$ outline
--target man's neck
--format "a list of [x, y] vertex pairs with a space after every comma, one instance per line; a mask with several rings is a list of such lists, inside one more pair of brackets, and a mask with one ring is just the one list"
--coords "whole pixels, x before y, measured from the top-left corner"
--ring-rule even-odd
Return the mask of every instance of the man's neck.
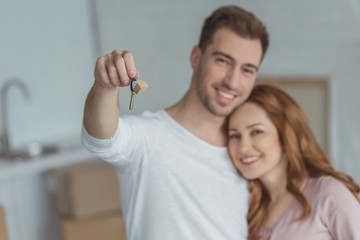
[[189, 92], [187, 92], [185, 96], [176, 104], [166, 109], [167, 113], [176, 121], [186, 129], [196, 136], [212, 145], [219, 146], [226, 146], [227, 140], [224, 128], [224, 124], [226, 119], [225, 117], [217, 116], [208, 111], [198, 98]]

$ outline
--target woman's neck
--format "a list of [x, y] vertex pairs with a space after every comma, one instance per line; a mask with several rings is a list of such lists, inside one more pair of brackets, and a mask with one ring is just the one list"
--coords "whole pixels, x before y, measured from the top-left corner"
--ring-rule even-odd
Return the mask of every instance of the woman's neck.
[[288, 193], [287, 188], [287, 162], [283, 157], [280, 161], [279, 166], [274, 169], [270, 172], [262, 177], [260, 180], [267, 190], [270, 195], [271, 199], [271, 202], [277, 202], [284, 194]]

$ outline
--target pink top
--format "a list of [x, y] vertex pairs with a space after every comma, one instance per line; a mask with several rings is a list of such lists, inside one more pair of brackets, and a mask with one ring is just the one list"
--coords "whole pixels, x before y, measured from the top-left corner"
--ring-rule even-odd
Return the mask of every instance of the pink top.
[[308, 219], [301, 221], [292, 221], [302, 214], [303, 209], [299, 203], [294, 199], [290, 204], [288, 208], [272, 229], [261, 227], [258, 234], [263, 236], [265, 240], [330, 240], [334, 239], [339, 240], [360, 240], [360, 204], [349, 190], [344, 184], [332, 177], [328, 176], [323, 176], [318, 178], [310, 178], [303, 184], [302, 191], [308, 199], [311, 205], [311, 215]]

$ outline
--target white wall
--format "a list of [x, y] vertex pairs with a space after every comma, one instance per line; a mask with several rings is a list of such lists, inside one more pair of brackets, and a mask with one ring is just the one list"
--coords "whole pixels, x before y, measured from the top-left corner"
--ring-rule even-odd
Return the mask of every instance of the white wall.
[[0, 18], [0, 86], [9, 78], [14, 77], [21, 78], [29, 88], [31, 98], [27, 103], [18, 89], [11, 88], [8, 95], [9, 109], [9, 125], [12, 145], [22, 145], [32, 141], [55, 141], [68, 138], [79, 138], [84, 99], [93, 80], [92, 71], [95, 60], [92, 31], [91, 30], [89, 10], [89, 1], [85, 0], [77, 1], [53, 1], [37, 0], [33, 1], [16, 0], [12, 1], [1, 1]]
[[[173, 104], [184, 94], [189, 85], [191, 73], [188, 59], [191, 48], [197, 43], [201, 26], [204, 18], [216, 7], [226, 4], [237, 4], [255, 13], [268, 27], [271, 38], [270, 47], [259, 73], [265, 75], [285, 75], [328, 76], [331, 82], [330, 137], [331, 158], [337, 169], [348, 172], [360, 183], [360, 164], [358, 160], [360, 153], [360, 113], [358, 105], [360, 98], [358, 91], [360, 87], [360, 69], [358, 65], [360, 61], [360, 2], [356, 0], [322, 0], [314, 1], [310, 0], [298, 1], [275, 0], [271, 1], [264, 0], [248, 1], [243, 0], [223, 1], [218, 0], [196, 1], [191, 0], [173, 1], [158, 0], [152, 1], [141, 0], [133, 1], [118, 1], [114, 0], [102, 1], [97, 0], [101, 48], [101, 54], [107, 53], [114, 49], [127, 49], [133, 51], [135, 55], [137, 67], [140, 72], [140, 78], [146, 80], [150, 85], [147, 91], [142, 95], [137, 96], [135, 103], [135, 111], [129, 114], [141, 112], [148, 109], [153, 110]], [[129, 89], [122, 89], [120, 98], [122, 114], [126, 114], [129, 100]]]
[[[35, 1], [13, 0], [11, 1], [0, 1], [0, 87], [4, 84], [7, 79], [14, 77], [22, 79], [28, 87], [31, 97], [30, 101], [25, 101], [18, 89], [11, 88], [8, 93], [9, 122], [11, 142], [13, 146], [23, 145], [33, 141], [54, 142], [68, 140], [80, 142], [80, 130], [85, 97], [93, 81], [93, 66], [95, 62], [96, 40], [93, 36], [90, 14], [91, 4], [88, 0], [72, 1], [68, 0], [56, 1], [34, 0]], [[0, 181], [0, 204], [4, 206], [6, 215], [9, 240], [61, 240], [61, 234], [59, 221], [51, 205], [43, 176], [39, 174], [26, 174], [26, 176], [18, 176]], [[14, 169], [24, 167], [20, 164], [14, 164]], [[7, 164], [0, 164], [9, 168]]]

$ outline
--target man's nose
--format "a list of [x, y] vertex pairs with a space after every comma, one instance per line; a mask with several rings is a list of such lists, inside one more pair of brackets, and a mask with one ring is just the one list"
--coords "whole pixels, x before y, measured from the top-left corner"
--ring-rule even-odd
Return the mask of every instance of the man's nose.
[[230, 69], [229, 70], [224, 80], [225, 85], [231, 90], [236, 90], [238, 89], [241, 82], [241, 78], [240, 71], [236, 68], [234, 67]]

